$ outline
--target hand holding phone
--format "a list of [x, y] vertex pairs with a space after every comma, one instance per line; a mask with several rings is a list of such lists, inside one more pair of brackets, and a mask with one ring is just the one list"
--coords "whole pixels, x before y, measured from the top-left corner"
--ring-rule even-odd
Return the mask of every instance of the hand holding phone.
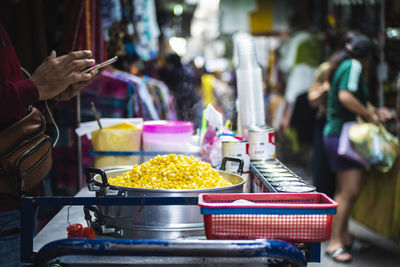
[[81, 73], [87, 73], [91, 71], [96, 69], [96, 70], [100, 69], [117, 61], [118, 57], [116, 56], [112, 57], [114, 58], [108, 59], [108, 60], [91, 67], [82, 71]]

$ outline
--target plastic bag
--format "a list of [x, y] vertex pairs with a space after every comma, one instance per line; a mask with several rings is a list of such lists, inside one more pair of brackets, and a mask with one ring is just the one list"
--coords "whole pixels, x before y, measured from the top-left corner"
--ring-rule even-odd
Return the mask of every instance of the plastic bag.
[[378, 126], [371, 123], [359, 123], [351, 126], [349, 130], [349, 138], [355, 150], [366, 160], [378, 170], [383, 172], [387, 172], [391, 169], [399, 154], [399, 141], [381, 125]]
[[338, 154], [348, 159], [355, 161], [359, 163], [367, 169], [370, 167], [370, 163], [361, 156], [359, 154], [353, 147], [351, 142], [349, 138], [349, 131], [352, 126], [359, 123], [353, 121], [352, 122], [348, 122], [343, 125], [341, 133], [339, 140], [338, 150]]

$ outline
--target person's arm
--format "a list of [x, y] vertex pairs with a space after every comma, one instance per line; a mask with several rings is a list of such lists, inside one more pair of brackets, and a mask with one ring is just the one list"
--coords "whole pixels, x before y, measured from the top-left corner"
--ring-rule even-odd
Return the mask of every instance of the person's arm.
[[340, 90], [339, 93], [339, 100], [345, 108], [346, 108], [352, 112], [362, 117], [367, 121], [375, 124], [379, 124], [379, 118], [377, 114], [374, 111], [370, 110], [361, 103], [350, 91], [344, 90]]
[[14, 82], [8, 81], [4, 82], [0, 82], [0, 111], [2, 115], [0, 120], [0, 124], [3, 125], [14, 120], [16, 118], [21, 114], [21, 110], [24, 110], [27, 106], [32, 105], [38, 102], [38, 92], [36, 86], [30, 79], [26, 79]]
[[307, 97], [309, 102], [312, 107], [318, 107], [323, 101], [326, 97], [326, 93], [328, 92], [330, 88], [330, 84], [328, 80], [328, 75], [330, 67], [330, 63], [326, 62], [320, 65], [316, 71], [315, 74], [311, 88], [309, 89]]
[[307, 96], [309, 102], [312, 107], [318, 107], [321, 103], [326, 95], [327, 92], [329, 91], [330, 85], [328, 81], [325, 81], [321, 83], [317, 81], [314, 81], [309, 91]]
[[377, 114], [378, 117], [381, 122], [385, 122], [394, 118], [394, 116], [387, 107], [382, 107], [378, 108], [373, 105], [369, 102], [367, 102], [367, 108], [371, 111]]

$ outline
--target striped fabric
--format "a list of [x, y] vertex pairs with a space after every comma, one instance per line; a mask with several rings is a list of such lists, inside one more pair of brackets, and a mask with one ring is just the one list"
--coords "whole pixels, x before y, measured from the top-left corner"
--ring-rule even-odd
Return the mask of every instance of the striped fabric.
[[351, 67], [350, 72], [347, 89], [348, 89], [352, 92], [356, 92], [358, 88], [358, 85], [362, 69], [361, 63], [358, 61], [353, 59], [351, 63]]

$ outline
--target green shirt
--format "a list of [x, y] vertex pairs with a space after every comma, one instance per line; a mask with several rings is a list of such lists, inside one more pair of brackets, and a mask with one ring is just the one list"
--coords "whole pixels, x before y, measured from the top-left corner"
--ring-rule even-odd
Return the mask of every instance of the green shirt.
[[324, 129], [324, 136], [340, 136], [343, 124], [346, 122], [356, 120], [356, 114], [345, 108], [339, 100], [339, 93], [342, 89], [350, 92], [365, 106], [368, 98], [368, 90], [365, 83], [362, 72], [362, 66], [360, 62], [354, 59], [347, 59], [342, 62], [337, 69], [333, 77], [328, 95], [328, 105], [327, 122]]

